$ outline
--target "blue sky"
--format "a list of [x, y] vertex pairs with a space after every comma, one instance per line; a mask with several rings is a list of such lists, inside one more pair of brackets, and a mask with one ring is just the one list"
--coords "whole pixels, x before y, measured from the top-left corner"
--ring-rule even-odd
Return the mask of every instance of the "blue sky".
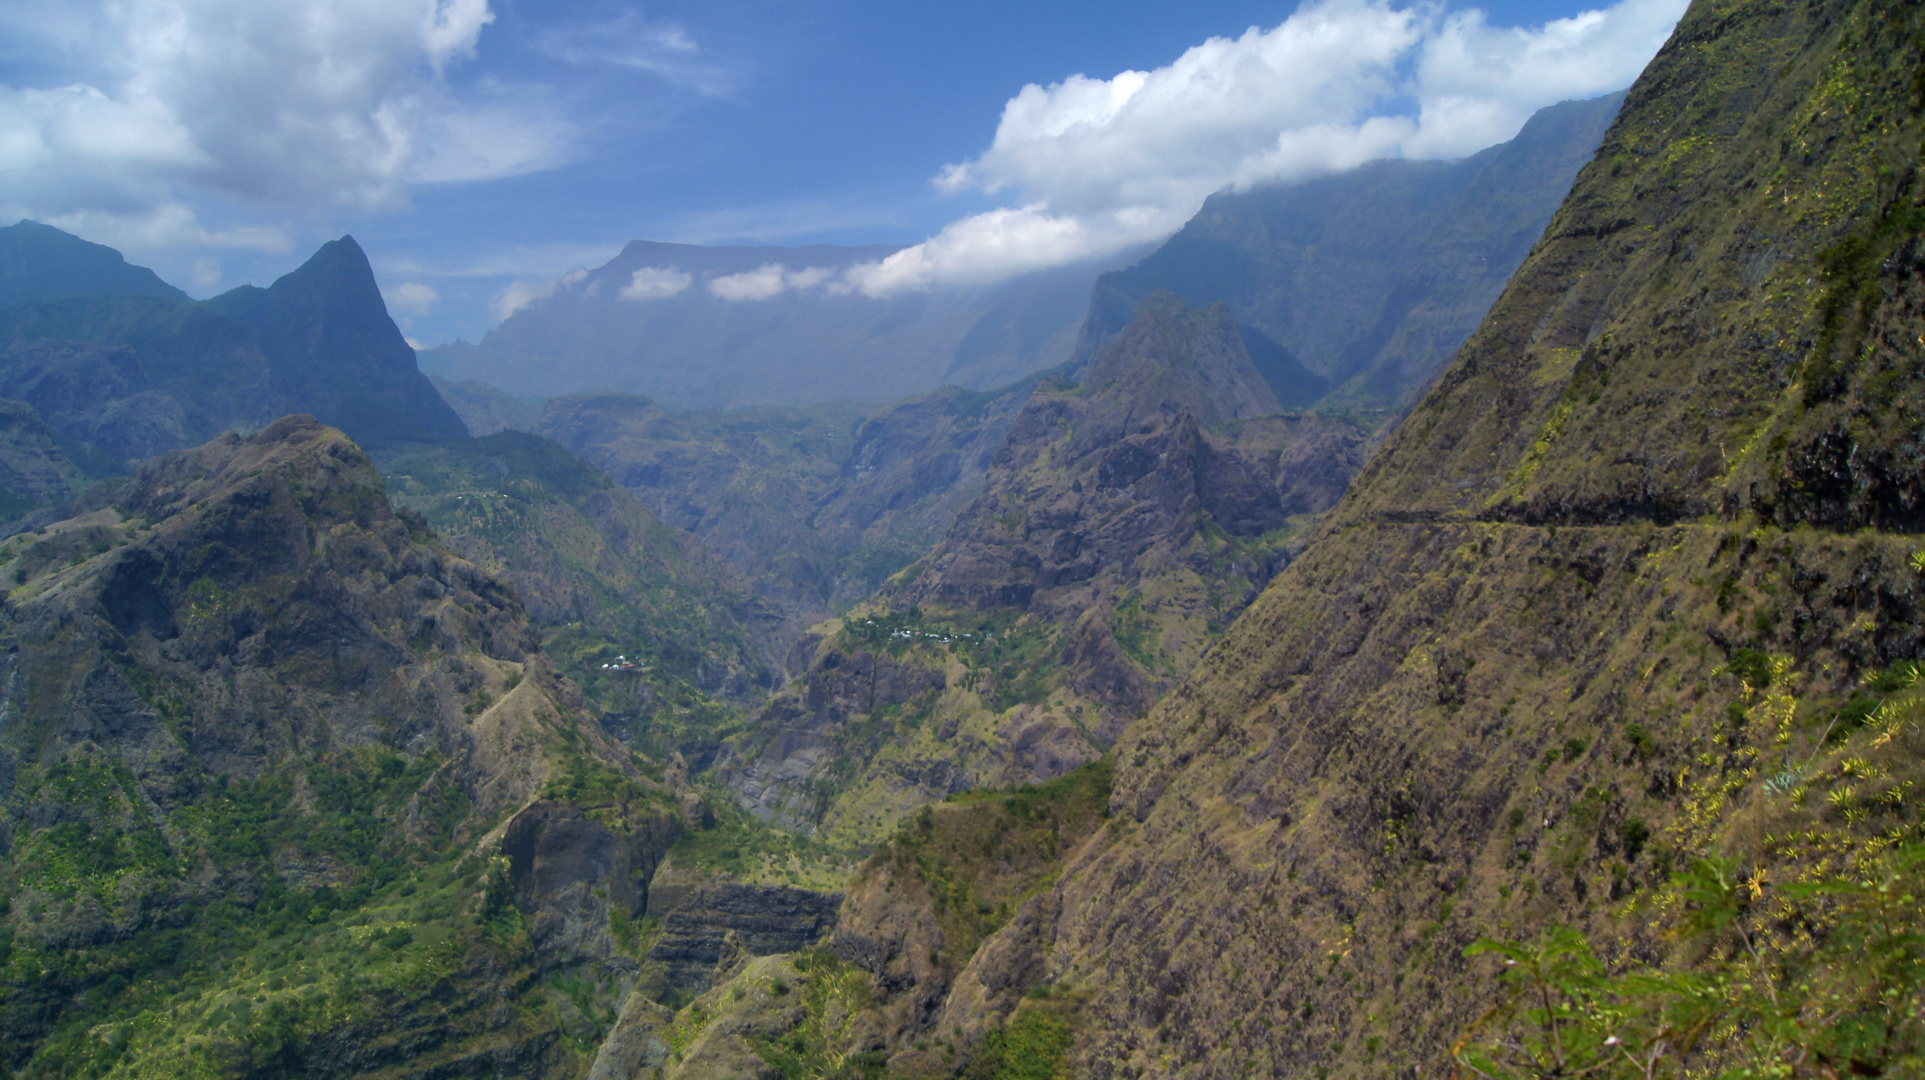
[[424, 344], [483, 333], [521, 290], [610, 257], [627, 238], [704, 242], [918, 244], [900, 258], [824, 286], [876, 294], [987, 279], [1121, 249], [1173, 231], [1211, 189], [1285, 181], [1385, 155], [1453, 157], [1507, 137], [1534, 107], [1627, 85], [1681, 12], [1681, 0], [1621, 0], [1613, 6], [1507, 0], [1472, 8], [1327, 0], [1316, 4], [979, 2], [967, 5], [742, 0], [636, 5], [605, 0], [84, 0], [14, 6], [0, 14], [0, 214], [41, 218], [122, 250], [199, 296], [285, 273], [322, 241], [351, 231], [369, 252], [399, 321]]

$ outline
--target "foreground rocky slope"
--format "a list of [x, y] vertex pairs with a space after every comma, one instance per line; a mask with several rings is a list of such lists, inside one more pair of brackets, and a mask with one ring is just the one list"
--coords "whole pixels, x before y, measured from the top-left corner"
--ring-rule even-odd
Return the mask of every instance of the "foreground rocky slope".
[[756, 812], [863, 848], [921, 803], [975, 786], [1047, 780], [1099, 755], [1184, 674], [1289, 557], [1291, 541], [1341, 494], [1367, 449], [1369, 426], [1356, 420], [1283, 413], [1224, 307], [1197, 311], [1162, 293], [1097, 361], [1084, 383], [1045, 382], [1025, 403], [987, 476], [985, 490], [964, 509], [935, 551], [896, 577], [874, 601], [802, 644], [807, 673], [760, 713], [721, 774]]
[[795, 951], [832, 926], [835, 898], [685, 874], [659, 889], [656, 870], [713, 819], [681, 769], [627, 751], [604, 733], [578, 691], [540, 652], [535, 630], [509, 586], [443, 547], [420, 516], [391, 510], [372, 462], [338, 431], [296, 416], [149, 463], [100, 510], [14, 537], [0, 551], [11, 592], [0, 620], [5, 863], [0, 868], [6, 935], [0, 977], [0, 1055], [23, 1076], [585, 1075], [632, 990], [672, 1000], [698, 991], [760, 951]]
[[1893, 664], [1919, 655], [1916, 454], [1921, 289], [1917, 10], [1839, 0], [1809, 5], [1698, 2], [1631, 93], [1602, 150], [1476, 337], [1293, 563], [1177, 691], [1118, 745], [1116, 819], [977, 954], [923, 1039], [968, 1041], [1027, 1016], [1025, 989], [1045, 985], [1074, 1003], [1065, 1061], [1086, 1076], [1435, 1075], [1493, 993], [1463, 949], [1482, 934], [1527, 937], [1554, 921], [1578, 924], [1614, 962], [1665, 960], [1683, 899], [1663, 884], [1696, 855], [1726, 855], [1748, 869], [1751, 932], [1797, 956], [1776, 883], [1918, 840], [1916, 806], [1896, 762], [1918, 753], [1913, 722], [1861, 730]]

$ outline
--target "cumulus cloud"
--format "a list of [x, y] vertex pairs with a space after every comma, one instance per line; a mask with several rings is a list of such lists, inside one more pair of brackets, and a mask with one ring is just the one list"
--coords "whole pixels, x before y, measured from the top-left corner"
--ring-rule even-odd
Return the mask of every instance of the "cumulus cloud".
[[[47, 220], [93, 214], [128, 219], [178, 217], [200, 192], [287, 206], [333, 205], [367, 209], [401, 204], [410, 184], [499, 178], [544, 167], [557, 161], [570, 134], [536, 92], [485, 85], [459, 93], [443, 75], [476, 51], [482, 31], [494, 18], [487, 0], [87, 0], [9, 16], [8, 32], [32, 42], [46, 69], [60, 72], [61, 85], [0, 87], [0, 207]], [[264, 246], [262, 239], [241, 237], [243, 246]]]
[[1495, 28], [1478, 9], [1451, 13], [1434, 6], [1395, 8], [1383, 0], [1325, 0], [1306, 4], [1274, 28], [1203, 42], [1166, 67], [1101, 79], [1077, 75], [1046, 87], [1030, 84], [1007, 103], [991, 146], [975, 159], [947, 167], [936, 181], [945, 190], [1011, 194], [1021, 203], [954, 222], [927, 242], [847, 272], [846, 284], [874, 296], [946, 282], [982, 281], [1119, 250], [1173, 233], [1216, 190], [1305, 179], [1385, 157], [1455, 158], [1512, 137], [1534, 110], [1561, 100], [1589, 97], [1627, 86], [1666, 39], [1687, 0], [1628, 0], [1533, 28]]
[[620, 299], [632, 301], [643, 301], [663, 299], [677, 295], [689, 287], [693, 280], [690, 274], [673, 269], [657, 268], [641, 268], [632, 273], [630, 282], [619, 290], [618, 295]]
[[440, 299], [440, 293], [431, 286], [418, 282], [409, 281], [384, 291], [384, 297], [389, 308], [415, 315], [426, 315]]
[[830, 268], [814, 267], [792, 271], [779, 264], [766, 264], [754, 270], [712, 278], [708, 284], [709, 290], [719, 298], [731, 301], [753, 301], [770, 299], [792, 289], [801, 290], [811, 289], [829, 281], [834, 273]]

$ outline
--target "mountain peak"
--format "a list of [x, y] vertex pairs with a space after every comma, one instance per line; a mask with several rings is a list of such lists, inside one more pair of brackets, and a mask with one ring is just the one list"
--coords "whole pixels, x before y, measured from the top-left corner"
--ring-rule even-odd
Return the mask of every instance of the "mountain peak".
[[385, 307], [371, 266], [363, 250], [350, 234], [325, 243], [302, 265], [274, 282], [268, 293], [299, 294], [328, 303], [337, 303], [356, 306], [378, 306], [385, 316]]
[[244, 286], [207, 301], [209, 308], [258, 330], [269, 343], [277, 378], [325, 422], [342, 428], [360, 442], [432, 440], [466, 435], [465, 426], [417, 368], [415, 354], [388, 313], [367, 256], [350, 235], [322, 245], [305, 263], [264, 289]]
[[1095, 394], [1118, 392], [1135, 399], [1137, 410], [1162, 408], [1166, 403], [1186, 407], [1205, 425], [1282, 412], [1282, 405], [1253, 362], [1229, 307], [1220, 301], [1206, 308], [1188, 305], [1172, 291], [1159, 289], [1141, 301], [1137, 316], [1095, 360], [1084, 385]]

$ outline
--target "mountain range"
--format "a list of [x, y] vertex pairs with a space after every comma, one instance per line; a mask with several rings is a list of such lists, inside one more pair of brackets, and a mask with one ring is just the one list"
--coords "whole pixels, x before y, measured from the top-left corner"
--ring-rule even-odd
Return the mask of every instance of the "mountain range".
[[[198, 304], [159, 283], [148, 270], [126, 265], [116, 253], [44, 226], [25, 222], [0, 231], [0, 264], [53, 267], [25, 299], [0, 309], [0, 397], [31, 405], [80, 472], [97, 475], [125, 474], [131, 463], [212, 438], [226, 430], [259, 428], [288, 413], [306, 412], [340, 426], [370, 446], [454, 438], [467, 434], [459, 418], [416, 368], [413, 353], [384, 309], [365, 256], [350, 237], [326, 244], [303, 266], [264, 289], [247, 285]], [[45, 502], [51, 490], [13, 495]]]
[[[825, 401], [697, 411], [606, 387], [565, 394], [420, 374], [355, 246], [338, 240], [280, 283], [195, 303], [152, 292], [135, 267], [29, 227], [0, 237], [92, 290], [0, 305], [0, 471], [13, 521], [0, 553], [0, 1059], [25, 1077], [887, 1077], [1912, 1075], [1925, 1049], [1920, 783], [1925, 777], [1918, 429], [1925, 423], [1925, 187], [1915, 163], [1925, 120], [1918, 13], [1865, 0], [1735, 6], [1699, 0], [1629, 92], [1543, 112], [1517, 141], [1466, 162], [1371, 166], [1341, 185], [1222, 194], [1171, 244], [1097, 284], [1074, 360], [986, 389], [923, 386], [881, 405]], [[643, 249], [598, 280], [697, 308], [758, 278], [767, 255]], [[571, 311], [646, 300], [589, 295], [585, 276], [522, 315]]]
[[1456, 162], [1388, 160], [1294, 185], [1217, 193], [1179, 233], [1139, 263], [1098, 278], [1076, 355], [1085, 364], [1130, 320], [1142, 299], [1162, 288], [1193, 304], [1226, 303], [1241, 329], [1248, 349], [1284, 405], [1299, 409], [1327, 402], [1381, 408], [1402, 406], [1468, 338], [1538, 239], [1582, 166], [1590, 161], [1624, 98], [1616, 94], [1551, 106], [1537, 112], [1514, 138]]

